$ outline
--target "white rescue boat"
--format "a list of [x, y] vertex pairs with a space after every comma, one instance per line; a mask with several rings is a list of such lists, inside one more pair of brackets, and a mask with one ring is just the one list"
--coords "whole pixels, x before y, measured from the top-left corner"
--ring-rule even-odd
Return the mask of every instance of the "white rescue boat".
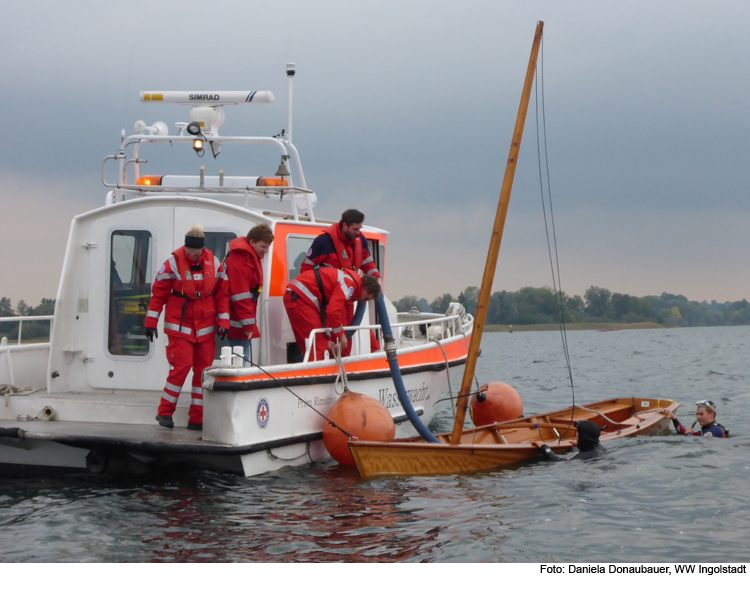
[[[142, 92], [141, 101], [146, 104], [178, 103], [190, 107], [191, 124], [177, 123], [175, 134], [161, 121], [149, 126], [138, 120], [135, 135], [123, 137], [117, 154], [104, 158], [101, 177], [107, 190], [104, 206], [73, 218], [52, 317], [3, 317], [0, 321], [18, 323], [18, 342], [0, 342], [0, 380], [5, 398], [0, 404], [0, 473], [80, 469], [98, 473], [141, 472], [179, 465], [250, 475], [330, 458], [322, 442], [323, 417], [340, 395], [342, 372], [354, 390], [382, 401], [397, 423], [397, 438], [414, 435], [395, 390], [372, 303], [354, 333], [352, 355], [342, 360], [311, 358], [309, 349], [302, 363], [291, 363], [298, 351], [282, 300], [287, 285], [296, 275], [312, 240], [334, 221], [315, 217], [316, 196], [306, 185], [299, 154], [291, 140], [291, 107], [288, 111], [286, 129], [274, 137], [220, 137], [225, 106], [275, 102], [271, 91]], [[195, 222], [204, 226], [207, 248], [223, 261], [228, 243], [261, 222], [270, 225], [276, 237], [263, 262], [265, 280], [259, 300], [258, 322], [263, 338], [253, 340], [252, 357], [259, 367], [236, 366], [238, 358], [219, 360], [222, 342], [217, 340], [216, 362], [203, 373], [204, 431], [186, 430], [191, 378], [187, 377], [178, 404], [173, 431], [159, 427], [154, 418], [168, 370], [161, 316], [158, 339], [150, 344], [145, 334], [144, 320], [156, 272]], [[426, 425], [434, 417], [436, 401], [449, 396], [449, 368], [465, 364], [473, 320], [457, 302], [445, 314], [399, 313], [386, 301], [405, 388], [415, 410]], [[262, 146], [277, 152], [281, 162], [275, 176], [257, 172], [248, 176], [208, 175], [195, 164], [195, 153], [217, 155], [238, 145]], [[165, 146], [192, 162], [197, 174], [170, 174], [144, 159]], [[366, 225], [362, 230], [385, 284], [387, 231]], [[50, 321], [50, 342], [23, 344], [23, 321]], [[382, 351], [370, 352], [370, 329], [380, 334]], [[294, 64], [287, 64], [290, 106]]]

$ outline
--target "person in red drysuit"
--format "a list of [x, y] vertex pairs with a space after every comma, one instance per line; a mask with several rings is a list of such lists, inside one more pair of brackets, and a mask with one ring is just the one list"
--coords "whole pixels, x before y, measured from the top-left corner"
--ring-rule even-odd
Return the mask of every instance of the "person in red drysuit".
[[380, 286], [375, 278], [367, 275], [361, 278], [355, 272], [323, 267], [302, 273], [288, 284], [283, 300], [296, 341], [304, 356], [306, 349], [306, 340], [312, 330], [327, 327], [333, 330], [329, 333], [317, 333], [315, 340], [315, 360], [322, 360], [326, 351], [333, 353], [336, 342], [341, 342], [342, 348], [347, 346], [348, 342], [344, 329], [347, 303], [354, 301], [366, 301], [376, 299], [380, 293]]
[[210, 366], [214, 358], [216, 325], [218, 320], [220, 339], [226, 339], [229, 326], [229, 305], [228, 280], [220, 261], [208, 250], [204, 248], [204, 235], [201, 227], [197, 224], [185, 235], [185, 245], [174, 251], [158, 272], [152, 286], [152, 293], [145, 321], [146, 335], [151, 343], [158, 335], [157, 326], [160, 313], [165, 305], [164, 330], [168, 337], [167, 358], [171, 368], [166, 381], [156, 418], [160, 426], [172, 429], [175, 425], [172, 418], [182, 386], [191, 368], [193, 370], [191, 403], [189, 411], [188, 430], [202, 430], [203, 418], [202, 372], [206, 367]]
[[[337, 269], [352, 270], [376, 278], [382, 291], [383, 287], [382, 278], [367, 245], [367, 239], [360, 233], [365, 218], [364, 214], [354, 209], [344, 211], [340, 221], [325, 229], [322, 234], [315, 238], [300, 269], [301, 273], [311, 270], [315, 267], [332, 267]], [[351, 302], [346, 305], [345, 325], [350, 326], [354, 315], [354, 307]], [[379, 341], [371, 331], [371, 350], [376, 351], [380, 349]], [[351, 346], [350, 342], [343, 352], [343, 355], [349, 355]]]
[[273, 232], [267, 224], [258, 224], [249, 231], [246, 237], [240, 237], [229, 243], [229, 253], [225, 259], [226, 273], [229, 279], [230, 315], [229, 342], [231, 346], [242, 346], [245, 359], [251, 360], [251, 339], [261, 337], [257, 322], [257, 306], [264, 280], [262, 260], [269, 250], [274, 238]]

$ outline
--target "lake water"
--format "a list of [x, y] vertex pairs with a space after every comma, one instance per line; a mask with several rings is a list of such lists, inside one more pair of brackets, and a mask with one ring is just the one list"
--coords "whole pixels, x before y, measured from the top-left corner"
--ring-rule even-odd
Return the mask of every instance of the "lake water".
[[[718, 419], [733, 435], [728, 441], [674, 435], [626, 439], [608, 443], [608, 455], [590, 461], [554, 464], [535, 461], [514, 468], [459, 475], [422, 478], [403, 477], [360, 481], [353, 470], [330, 464], [288, 469], [248, 479], [202, 472], [134, 479], [81, 476], [51, 479], [5, 479], [0, 481], [0, 540], [4, 562], [51, 562], [240, 561], [244, 562], [401, 561], [452, 562], [750, 562], [750, 463], [745, 425], [750, 423], [750, 326], [613, 332], [576, 331], [568, 334], [577, 403], [614, 397], [643, 396], [672, 399], [684, 403], [678, 414], [684, 425], [692, 424], [696, 400], [711, 399], [718, 405]], [[479, 382], [500, 381], [512, 384], [523, 397], [526, 415], [570, 406], [571, 396], [559, 333], [547, 332], [486, 333], [477, 370]], [[432, 427], [448, 431], [452, 420], [449, 405], [445, 403]], [[457, 391], [461, 373], [454, 369], [453, 387]]]

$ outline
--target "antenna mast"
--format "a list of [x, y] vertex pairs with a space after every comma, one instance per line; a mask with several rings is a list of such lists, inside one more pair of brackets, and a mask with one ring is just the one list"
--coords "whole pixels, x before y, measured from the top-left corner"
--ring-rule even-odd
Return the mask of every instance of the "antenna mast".
[[288, 79], [288, 112], [287, 135], [288, 142], [292, 144], [292, 117], [293, 95], [293, 78], [296, 72], [296, 68], [295, 63], [286, 63], [286, 72]]

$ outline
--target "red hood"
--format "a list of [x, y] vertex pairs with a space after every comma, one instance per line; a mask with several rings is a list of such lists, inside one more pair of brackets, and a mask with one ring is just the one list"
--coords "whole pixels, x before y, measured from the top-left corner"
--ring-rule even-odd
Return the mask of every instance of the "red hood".
[[253, 255], [258, 259], [258, 255], [248, 242], [246, 237], [240, 237], [233, 240], [229, 243], [229, 251], [236, 251], [240, 252], [243, 251], [249, 254]]

